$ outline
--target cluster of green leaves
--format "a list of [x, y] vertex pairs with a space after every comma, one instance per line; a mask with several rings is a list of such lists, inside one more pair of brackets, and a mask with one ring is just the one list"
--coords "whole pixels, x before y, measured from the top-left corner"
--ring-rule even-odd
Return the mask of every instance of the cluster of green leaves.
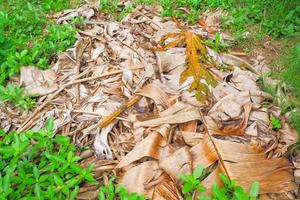
[[194, 23], [199, 19], [201, 11], [202, 11], [204, 7], [203, 6], [205, 5], [203, 1], [195, 0], [160, 0], [159, 2], [163, 9], [161, 15], [164, 16], [174, 17]]
[[283, 127], [282, 126], [282, 125], [280, 120], [274, 116], [273, 115], [270, 117], [272, 129], [274, 130], [278, 130]]
[[24, 110], [30, 110], [36, 103], [37, 102], [33, 99], [31, 99], [21, 87], [18, 87], [13, 84], [9, 83], [11, 84], [7, 84], [6, 87], [0, 85], [0, 105], [5, 103], [9, 103], [15, 106], [21, 107]]
[[18, 1], [14, 0], [0, 1], [0, 43], [1, 47], [0, 54], [0, 84], [3, 84], [7, 78], [15, 75], [18, 73], [21, 66], [34, 65], [45, 69], [49, 64], [49, 59], [53, 54], [64, 51], [75, 42], [75, 28], [69, 25], [56, 25], [54, 21], [47, 19], [47, 14], [66, 8], [72, 7], [71, 1], [60, 0], [56, 1], [46, 0], [38, 0], [28, 1], [24, 0]]
[[231, 46], [227, 43], [222, 42], [221, 36], [219, 32], [217, 33], [216, 33], [213, 40], [208, 40], [207, 39], [206, 44], [215, 51], [218, 52], [225, 51]]
[[124, 200], [145, 200], [145, 197], [141, 196], [136, 193], [128, 193], [124, 187], [122, 186], [116, 186], [113, 181], [115, 179], [111, 178], [113, 179], [110, 179], [107, 185], [108, 186], [101, 187], [99, 192], [98, 199], [101, 200], [117, 200], [115, 199]]
[[205, 187], [201, 185], [201, 181], [207, 176], [207, 172], [203, 166], [198, 166], [191, 175], [180, 175], [180, 177], [183, 182], [182, 192], [185, 196], [185, 200], [192, 200], [195, 192], [197, 192], [199, 200], [212, 200], [210, 199], [217, 200], [253, 200], [257, 199], [259, 192], [259, 182], [254, 182], [251, 187], [249, 195], [245, 192], [243, 188], [237, 185], [236, 180], [231, 180], [223, 174], [219, 175], [220, 179], [222, 182], [222, 186], [219, 186], [216, 182], [213, 186], [211, 196], [212, 197], [200, 194], [207, 190]]
[[29, 131], [21, 133], [11, 132], [7, 134], [2, 133], [0, 144], [0, 199], [75, 199], [79, 190], [79, 184], [84, 181], [92, 184], [96, 183], [92, 175], [92, 165], [85, 169], [80, 166], [78, 162], [81, 158], [75, 155], [76, 147], [70, 143], [70, 138], [62, 135], [56, 135], [52, 132], [53, 128], [53, 119], [48, 121], [46, 128], [37, 132]]
[[118, 7], [118, 0], [99, 0], [100, 10], [106, 14], [108, 14], [112, 15], [112, 17], [118, 21], [121, 21], [127, 14], [132, 12], [133, 8], [133, 5], [131, 4], [127, 4], [125, 7], [125, 8]]

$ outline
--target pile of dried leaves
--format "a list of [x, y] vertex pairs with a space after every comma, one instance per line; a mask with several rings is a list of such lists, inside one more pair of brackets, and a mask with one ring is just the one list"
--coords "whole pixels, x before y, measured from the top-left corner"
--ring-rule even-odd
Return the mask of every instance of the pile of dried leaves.
[[[214, 33], [220, 30], [218, 26], [222, 12], [206, 12], [200, 25], [185, 27], [175, 23], [172, 19], [159, 17], [153, 8], [137, 8], [120, 22], [112, 21], [100, 15], [95, 5], [87, 5], [78, 9], [61, 12], [54, 16], [58, 23], [68, 23], [69, 16], [82, 16], [85, 20], [84, 30], [78, 30], [75, 47], [59, 55], [56, 61], [50, 69], [43, 71], [28, 66], [21, 69], [20, 84], [28, 90], [30, 94], [39, 96], [39, 104], [34, 111], [21, 113], [15, 108], [1, 107], [0, 113], [1, 125], [6, 131], [13, 130], [41, 129], [49, 117], [54, 117], [55, 132], [70, 136], [75, 144], [81, 149], [82, 165], [87, 166], [91, 163], [95, 163], [94, 176], [100, 181], [106, 180], [104, 174], [112, 171], [117, 175], [119, 183], [125, 186], [128, 191], [143, 194], [150, 199], [181, 199], [179, 173], [188, 174], [200, 164], [206, 167], [211, 167], [212, 173], [204, 180], [203, 185], [210, 188], [215, 181], [219, 182], [218, 174], [222, 172], [231, 178], [237, 179], [239, 184], [248, 190], [253, 181], [259, 181], [261, 199], [293, 199], [297, 188], [292, 171], [293, 164], [284, 156], [289, 146], [297, 142], [297, 133], [286, 123], [277, 133], [270, 128], [270, 114], [278, 116], [280, 111], [276, 106], [263, 106], [271, 97], [258, 87], [256, 81], [262, 71], [266, 67], [262, 60], [251, 59], [242, 53], [234, 52], [218, 54], [204, 44], [205, 39], [214, 37]], [[83, 186], [80, 190], [79, 199], [90, 199], [97, 195], [97, 188]], [[222, 38], [226, 40], [231, 36], [222, 33]], [[225, 70], [218, 70], [218, 66], [225, 66]], [[300, 167], [299, 163], [294, 159], [294, 165]]]

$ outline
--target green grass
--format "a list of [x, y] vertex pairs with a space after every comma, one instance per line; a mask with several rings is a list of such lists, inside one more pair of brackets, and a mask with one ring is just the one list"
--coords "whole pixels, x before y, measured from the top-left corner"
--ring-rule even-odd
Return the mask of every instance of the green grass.
[[290, 103], [289, 109], [291, 112], [291, 121], [295, 129], [300, 133], [300, 43], [298, 43], [295, 48], [290, 51], [287, 55], [282, 58], [284, 64], [282, 65], [284, 66], [280, 76], [282, 80], [286, 83], [288, 91], [287, 92], [289, 105]]
[[75, 37], [76, 29], [69, 25], [56, 25], [54, 21], [50, 19], [47, 19], [47, 15], [60, 10], [72, 7], [71, 1], [59, 0], [55, 1], [47, 0], [35, 0], [31, 1], [23, 0], [9, 0], [0, 2], [0, 43], [1, 47], [0, 54], [0, 84], [4, 84], [8, 78], [14, 76], [18, 73], [21, 66], [33, 65], [44, 69], [48, 67], [50, 63], [50, 57], [55, 54], [64, 51], [75, 42]]
[[145, 197], [136, 193], [130, 193], [122, 186], [117, 186], [115, 182], [114, 181], [114, 177], [110, 179], [107, 185], [100, 188], [98, 196], [98, 200], [113, 200], [117, 199], [124, 200], [145, 200]]
[[[279, 69], [271, 71], [273, 72], [265, 75], [259, 78], [259, 84], [264, 91], [272, 95], [275, 103], [279, 104], [282, 114], [290, 112], [290, 121], [293, 127], [300, 133], [300, 77], [297, 75], [300, 74], [300, 42], [293, 48], [288, 50], [288, 52], [280, 56], [274, 60], [279, 67]], [[274, 86], [268, 83], [267, 76], [277, 80], [277, 82]], [[273, 120], [275, 124], [277, 123]]]
[[30, 98], [23, 89], [14, 85], [15, 84], [7, 84], [6, 87], [0, 85], [0, 105], [3, 104], [8, 103], [21, 108], [27, 111], [34, 107], [36, 103], [35, 100]]
[[124, 8], [118, 7], [118, 0], [99, 0], [99, 5], [100, 9], [105, 15], [109, 15], [111, 16], [118, 21], [121, 21], [128, 13], [132, 12], [133, 8], [133, 5], [131, 4], [126, 5]]
[[[134, 4], [162, 5], [163, 10], [161, 13], [162, 16], [174, 16], [183, 20], [186, 20], [192, 23], [196, 23], [202, 12], [208, 9], [222, 8], [228, 12], [229, 16], [223, 18], [223, 27], [230, 30], [235, 36], [242, 37], [249, 27], [253, 28], [256, 37], [262, 37], [266, 35], [271, 35], [275, 37], [291, 37], [299, 35], [300, 28], [300, 6], [298, 1], [292, 0], [231, 0], [156, 0], [135, 0]], [[105, 0], [100, 0], [108, 3], [113, 1]], [[113, 0], [114, 4], [115, 4], [119, 1]], [[180, 8], [186, 8], [184, 10]]]
[[76, 156], [76, 149], [74, 145], [70, 143], [70, 138], [66, 136], [56, 135], [52, 132], [53, 126], [53, 119], [50, 119], [44, 129], [37, 132], [29, 131], [21, 133], [11, 132], [7, 134], [0, 130], [0, 199], [75, 199], [78, 193], [80, 184], [84, 182], [91, 184], [97, 184], [93, 177], [92, 172], [93, 167], [92, 165], [85, 169], [79, 165], [80, 156]]

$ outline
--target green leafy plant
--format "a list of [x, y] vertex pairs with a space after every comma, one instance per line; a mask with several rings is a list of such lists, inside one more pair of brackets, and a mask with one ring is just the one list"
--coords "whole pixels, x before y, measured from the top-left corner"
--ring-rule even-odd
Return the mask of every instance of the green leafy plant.
[[219, 176], [223, 184], [223, 186], [219, 186], [216, 182], [213, 186], [212, 191], [212, 199], [221, 200], [255, 200], [257, 197], [259, 193], [259, 186], [258, 182], [254, 182], [251, 187], [250, 191], [250, 195], [247, 194], [242, 187], [237, 185], [236, 180], [231, 180], [226, 176], [224, 174], [220, 174]]
[[133, 8], [132, 4], [127, 4], [129, 5], [126, 5], [124, 9], [116, 16], [116, 20], [119, 21], [120, 21], [128, 14], [132, 12]]
[[9, 103], [15, 106], [20, 107], [24, 110], [30, 110], [34, 105], [35, 107], [36, 102], [35, 100], [30, 98], [24, 90], [20, 87], [18, 87], [13, 84], [9, 84], [5, 87], [0, 85], [0, 104], [3, 103]]
[[230, 46], [229, 44], [222, 42], [221, 36], [219, 32], [217, 33], [216, 33], [213, 40], [207, 40], [206, 43], [209, 47], [211, 47], [214, 51], [219, 52], [227, 50]]
[[237, 180], [231, 180], [223, 174], [219, 174], [219, 177], [222, 183], [222, 186], [219, 186], [216, 182], [213, 186], [212, 191], [212, 196], [201, 195], [207, 189], [201, 185], [201, 181], [208, 175], [208, 171], [202, 166], [198, 166], [191, 175], [180, 175], [180, 178], [183, 182], [182, 192], [186, 200], [190, 200], [194, 198], [195, 192], [197, 192], [199, 200], [212, 200], [210, 199], [217, 200], [256, 200], [259, 194], [259, 182], [254, 182], [251, 187], [249, 196], [242, 187], [237, 185]]
[[201, 166], [197, 166], [197, 167], [191, 175], [180, 175], [180, 179], [184, 182], [182, 189], [182, 193], [184, 194], [186, 200], [192, 200], [193, 195], [194, 191], [198, 191], [200, 193], [206, 191], [206, 188], [200, 185], [201, 181], [202, 180], [205, 173], [204, 172], [204, 167], [200, 165]]
[[134, 0], [134, 4], [137, 5], [141, 4], [150, 5], [154, 5], [156, 2], [156, 0]]
[[118, 7], [118, 0], [99, 0], [100, 10], [104, 12], [105, 14], [109, 14], [110, 15], [118, 21], [121, 21], [128, 13], [132, 12], [133, 8], [133, 6], [132, 4], [128, 4], [122, 9]]
[[59, 0], [54, 2], [49, 0], [41, 0], [27, 1], [23, 0], [19, 1], [11, 0], [0, 2], [0, 43], [1, 47], [0, 54], [0, 84], [3, 84], [8, 78], [17, 74], [21, 66], [34, 65], [43, 68], [47, 68], [50, 63], [50, 56], [65, 50], [75, 42], [75, 28], [69, 25], [56, 25], [54, 21], [47, 19], [47, 14], [69, 7], [72, 7], [70, 1]]
[[62, 135], [56, 135], [52, 132], [53, 128], [53, 117], [47, 123], [46, 128], [37, 132], [29, 131], [21, 133], [11, 132], [3, 136], [0, 141], [0, 199], [75, 199], [79, 190], [79, 185], [84, 181], [91, 184], [96, 184], [92, 174], [93, 165], [85, 169], [80, 166], [78, 162], [81, 158], [76, 155], [76, 149], [74, 145], [70, 144], [70, 138]]
[[145, 200], [145, 197], [141, 196], [136, 193], [128, 193], [124, 187], [122, 186], [116, 186], [114, 182], [113, 183], [114, 178], [110, 179], [107, 185], [108, 186], [101, 187], [98, 195], [98, 199], [101, 200], [114, 200], [118, 199], [123, 200]]
[[117, 12], [117, 8], [118, 0], [99, 0], [100, 9], [105, 12], [108, 13], [113, 13]]
[[272, 115], [270, 118], [271, 122], [272, 129], [274, 130], [278, 130], [283, 127], [282, 126], [282, 125], [279, 119]]

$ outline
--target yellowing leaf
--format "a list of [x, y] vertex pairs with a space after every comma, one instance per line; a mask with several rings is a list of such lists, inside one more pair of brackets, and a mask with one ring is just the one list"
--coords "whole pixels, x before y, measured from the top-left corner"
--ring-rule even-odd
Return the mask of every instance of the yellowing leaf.
[[[209, 85], [214, 86], [216, 85], [216, 81], [213, 77], [205, 67], [205, 65], [208, 61], [205, 43], [199, 35], [189, 32], [177, 21], [176, 22], [177, 26], [182, 30], [178, 33], [169, 33], [162, 36], [160, 42], [161, 47], [156, 49], [156, 50], [160, 51], [164, 51], [179, 45], [186, 45], [186, 53], [187, 69], [181, 74], [180, 81], [180, 85], [189, 77], [193, 77], [193, 81], [189, 89], [191, 91], [196, 90], [196, 96], [198, 100], [205, 100], [209, 94]], [[165, 45], [165, 41], [171, 38], [175, 38], [174, 40], [166, 44]]]

